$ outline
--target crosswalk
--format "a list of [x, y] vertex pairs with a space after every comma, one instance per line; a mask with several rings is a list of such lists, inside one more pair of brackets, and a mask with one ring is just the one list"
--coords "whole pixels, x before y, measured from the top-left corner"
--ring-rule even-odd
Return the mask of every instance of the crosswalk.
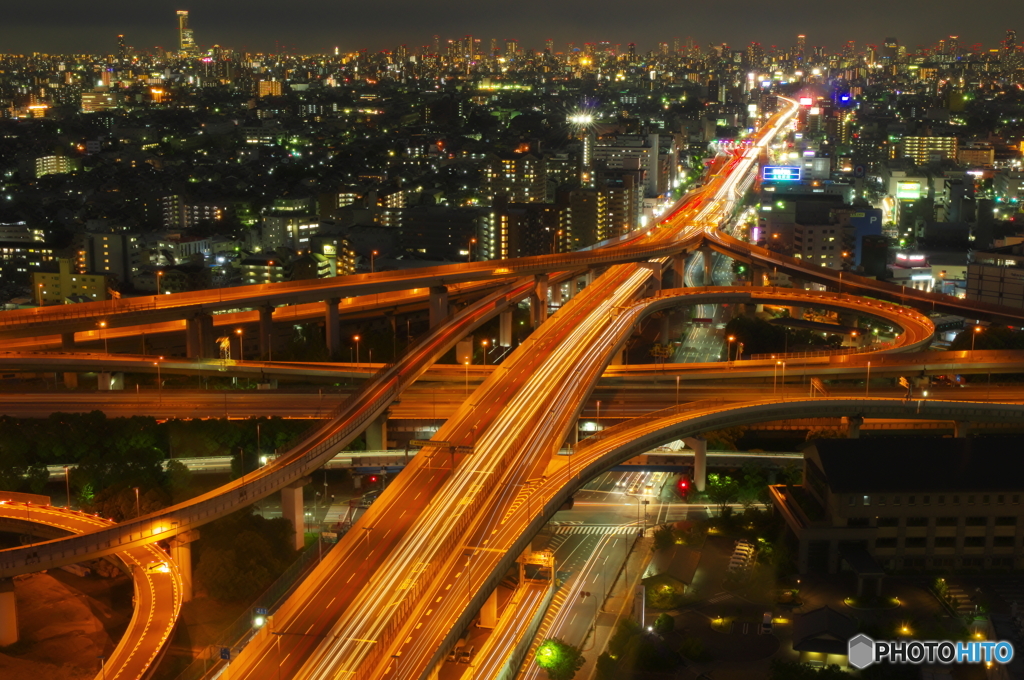
[[708, 604], [716, 604], [727, 600], [732, 598], [734, 596], [730, 593], [726, 592], [721, 592], [707, 599], [706, 602]]
[[637, 533], [637, 527], [628, 525], [564, 525], [556, 527], [555, 534], [577, 534], [600, 535], [625, 535]]

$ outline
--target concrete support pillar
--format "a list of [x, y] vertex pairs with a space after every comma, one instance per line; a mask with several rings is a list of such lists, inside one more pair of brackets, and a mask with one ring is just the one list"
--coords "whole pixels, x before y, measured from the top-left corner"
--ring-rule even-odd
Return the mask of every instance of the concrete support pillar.
[[193, 571], [191, 543], [199, 539], [199, 530], [190, 530], [174, 537], [170, 541], [171, 556], [177, 566], [182, 580], [183, 590], [182, 594], [183, 602], [189, 602], [193, 597]]
[[0, 648], [18, 643], [19, 637], [17, 611], [13, 580], [8, 578], [0, 579]]
[[479, 627], [492, 629], [496, 626], [498, 618], [497, 607], [497, 590], [495, 589], [481, 607], [480, 614]]
[[651, 270], [651, 276], [648, 281], [647, 290], [647, 294], [652, 296], [656, 294], [661, 290], [662, 284], [662, 265], [656, 262], [643, 262], [638, 264], [642, 267], [647, 268]]
[[61, 344], [62, 350], [67, 351], [75, 351], [75, 335], [74, 331], [69, 333], [61, 333]]
[[530, 297], [531, 319], [531, 326], [535, 328], [541, 325], [548, 318], [548, 276], [543, 274], [535, 276], [535, 283], [534, 290]]
[[511, 309], [499, 313], [499, 345], [502, 347], [512, 347], [513, 314]]
[[860, 437], [861, 426], [863, 425], [864, 419], [858, 415], [847, 419], [848, 421], [848, 439], [859, 439]]
[[714, 285], [713, 278], [713, 251], [709, 248], [703, 247], [699, 249], [703, 257], [703, 286], [710, 286]]
[[693, 481], [694, 487], [698, 492], [704, 492], [706, 485], [706, 470], [707, 440], [701, 437], [685, 438], [684, 443], [691, 448], [694, 452]]
[[66, 388], [70, 389], [74, 389], [78, 387], [78, 374], [74, 372], [63, 372], [63, 381]]
[[665, 311], [661, 319], [661, 324], [658, 342], [663, 345], [669, 344], [671, 337], [671, 316], [669, 312]]
[[433, 286], [430, 288], [429, 309], [429, 320], [431, 329], [441, 323], [443, 319], [449, 315], [448, 290], [444, 285], [440, 286]]
[[563, 302], [563, 297], [562, 284], [558, 283], [551, 287], [551, 303], [556, 306], [560, 307]]
[[282, 515], [292, 524], [294, 531], [294, 542], [293, 546], [297, 551], [304, 546], [305, 525], [302, 487], [308, 482], [310, 478], [304, 478], [281, 490]]
[[593, 284], [593, 280], [595, 275], [594, 269], [588, 269], [584, 275], [584, 285], [589, 286]]
[[365, 431], [366, 450], [371, 451], [379, 451], [387, 449], [387, 428], [388, 414], [385, 412], [379, 416], [369, 425]]
[[675, 287], [685, 287], [684, 279], [686, 263], [686, 253], [680, 253], [672, 256], [670, 262], [671, 284]]
[[569, 293], [570, 299], [574, 297], [579, 293], [580, 289], [580, 280], [578, 276], [574, 276], [570, 279], [569, 286]]
[[331, 298], [324, 301], [325, 323], [325, 342], [327, 350], [330, 356], [333, 357], [339, 353], [341, 347], [339, 311], [338, 305], [340, 304], [340, 298]]
[[965, 438], [969, 436], [970, 432], [970, 421], [954, 421], [954, 436], [957, 438]]
[[215, 358], [217, 354], [217, 340], [211, 315], [200, 312], [186, 321], [186, 340], [188, 358]]
[[272, 317], [274, 308], [270, 305], [266, 305], [259, 308], [259, 323], [258, 327], [259, 337], [259, 347], [260, 357], [264, 359], [268, 359], [272, 356], [273, 336], [273, 326]]
[[625, 346], [616, 351], [611, 360], [609, 365], [625, 365]]

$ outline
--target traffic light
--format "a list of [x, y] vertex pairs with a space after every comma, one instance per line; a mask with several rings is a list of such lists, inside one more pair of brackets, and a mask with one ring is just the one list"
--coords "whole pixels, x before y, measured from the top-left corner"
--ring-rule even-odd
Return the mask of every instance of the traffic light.
[[684, 475], [679, 478], [677, 484], [677, 488], [681, 496], [685, 497], [688, 493], [689, 489], [689, 479]]
[[377, 475], [370, 475], [369, 478], [369, 482], [371, 483], [375, 483], [379, 480]]

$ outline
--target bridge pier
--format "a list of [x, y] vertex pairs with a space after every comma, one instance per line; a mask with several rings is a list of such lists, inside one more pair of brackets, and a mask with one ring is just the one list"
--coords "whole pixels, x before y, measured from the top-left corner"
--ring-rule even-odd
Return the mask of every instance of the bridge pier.
[[186, 320], [186, 345], [188, 358], [215, 358], [217, 354], [216, 341], [212, 315], [199, 312], [194, 316]]
[[694, 452], [693, 480], [694, 488], [699, 492], [704, 492], [706, 485], [706, 469], [707, 441], [702, 437], [684, 438], [684, 443], [691, 448]]
[[651, 276], [647, 282], [647, 295], [652, 296], [658, 293], [662, 287], [662, 266], [655, 262], [643, 262], [638, 264], [642, 267], [651, 270]]
[[13, 579], [3, 577], [0, 581], [0, 648], [18, 643], [19, 637], [16, 602]]
[[197, 540], [200, 536], [198, 530], [190, 530], [176, 536], [170, 540], [171, 556], [178, 568], [182, 583], [182, 602], [189, 602], [193, 597], [193, 572], [191, 543]]
[[499, 345], [502, 347], [512, 347], [513, 314], [511, 309], [499, 313]]
[[324, 301], [325, 323], [325, 343], [329, 356], [333, 358], [340, 352], [341, 344], [339, 310], [340, 298], [331, 298]]
[[124, 384], [124, 376], [123, 372], [100, 372], [98, 375], [98, 390], [103, 391], [114, 391], [123, 390]]
[[495, 588], [480, 609], [480, 618], [478, 626], [482, 628], [488, 628], [492, 629], [496, 626], [498, 618], [497, 605], [497, 592]]
[[294, 540], [293, 547], [299, 551], [304, 545], [305, 522], [304, 517], [303, 486], [310, 481], [310, 477], [305, 477], [281, 489], [282, 515], [292, 524], [294, 531]]
[[955, 438], [967, 438], [970, 433], [970, 421], [954, 421], [954, 434]]
[[551, 303], [556, 306], [560, 308], [563, 303], [563, 295], [562, 284], [558, 283], [551, 287]]
[[583, 276], [584, 280], [584, 287], [589, 286], [593, 284], [595, 273], [593, 269], [588, 269]]
[[64, 384], [67, 389], [76, 389], [78, 386], [78, 374], [75, 372], [63, 372], [63, 380]]
[[671, 276], [671, 282], [674, 287], [680, 288], [685, 286], [684, 279], [686, 263], [686, 255], [684, 252], [671, 256], [669, 265]]
[[266, 359], [272, 356], [273, 334], [273, 308], [270, 304], [259, 307], [259, 347], [260, 357]]
[[580, 289], [580, 281], [579, 276], [574, 275], [569, 282], [569, 295], [570, 299], [574, 297], [579, 293]]
[[443, 285], [430, 287], [429, 302], [429, 324], [432, 329], [443, 321], [449, 314], [448, 291], [447, 287]]
[[75, 335], [74, 331], [69, 333], [61, 333], [61, 347], [63, 351], [75, 351]]
[[713, 251], [707, 247], [701, 247], [697, 250], [703, 255], [703, 286], [710, 286], [714, 285], [713, 280]]
[[367, 451], [381, 451], [387, 449], [387, 427], [388, 415], [386, 411], [372, 422], [367, 428], [364, 433]]
[[859, 439], [860, 437], [861, 428], [864, 422], [864, 418], [859, 416], [854, 416], [847, 419], [847, 437], [850, 439]]
[[535, 275], [535, 282], [534, 291], [530, 294], [531, 327], [536, 328], [546, 321], [548, 316], [548, 276], [545, 274]]

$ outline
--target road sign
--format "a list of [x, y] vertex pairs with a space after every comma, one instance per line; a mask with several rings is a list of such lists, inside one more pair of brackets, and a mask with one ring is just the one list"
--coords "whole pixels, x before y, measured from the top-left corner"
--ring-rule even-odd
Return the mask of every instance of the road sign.
[[267, 608], [261, 607], [256, 607], [254, 610], [255, 615], [260, 616], [267, 616], [268, 612]]
[[865, 177], [866, 173], [866, 167], [863, 165], [856, 165], [853, 170], [853, 174], [855, 178], [861, 178]]
[[409, 443], [411, 447], [418, 447], [422, 448], [428, 446], [446, 447], [451, 448], [452, 444], [446, 441], [420, 440], [413, 439]]
[[231, 652], [230, 648], [226, 647], [222, 647], [220, 650], [220, 658], [224, 660], [231, 661]]

